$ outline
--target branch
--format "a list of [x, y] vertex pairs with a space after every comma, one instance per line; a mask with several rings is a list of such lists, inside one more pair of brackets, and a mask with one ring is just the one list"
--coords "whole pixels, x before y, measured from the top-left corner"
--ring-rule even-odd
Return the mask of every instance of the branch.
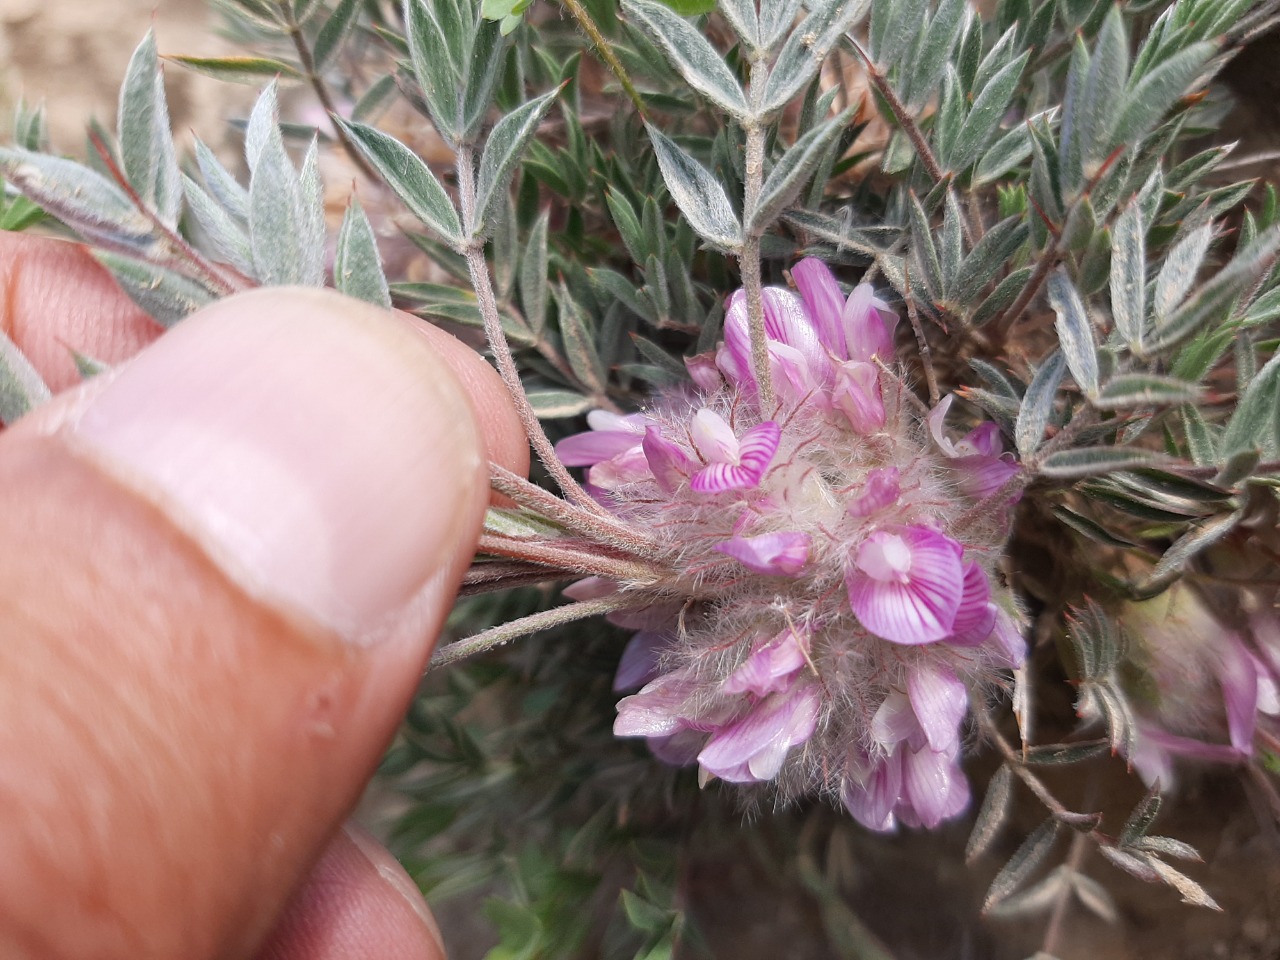
[[886, 102], [899, 126], [906, 134], [928, 174], [936, 182], [943, 181], [945, 175], [914, 118], [889, 84], [883, 74], [879, 72], [867, 51], [855, 39], [849, 38], [852, 44], [865, 63], [869, 79]]
[[634, 599], [620, 594], [605, 598], [569, 604], [536, 613], [489, 629], [447, 646], [432, 657], [430, 668], [436, 668], [448, 665], [470, 656], [496, 648], [522, 636], [625, 608], [634, 604]]

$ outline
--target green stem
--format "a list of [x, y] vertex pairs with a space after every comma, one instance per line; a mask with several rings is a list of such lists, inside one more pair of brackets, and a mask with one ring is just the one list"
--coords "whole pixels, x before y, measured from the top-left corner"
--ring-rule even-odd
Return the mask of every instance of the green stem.
[[624, 91], [635, 107], [642, 119], [647, 118], [647, 112], [644, 104], [625, 69], [614, 53], [608, 41], [603, 35], [585, 7], [577, 0], [561, 0], [564, 6], [587, 35], [601, 60], [618, 80]]

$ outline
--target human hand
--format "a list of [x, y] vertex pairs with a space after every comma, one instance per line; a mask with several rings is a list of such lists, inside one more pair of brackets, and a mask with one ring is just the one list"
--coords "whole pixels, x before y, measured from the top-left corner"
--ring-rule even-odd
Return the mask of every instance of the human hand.
[[[526, 470], [525, 442], [498, 378], [469, 348], [434, 330], [327, 292], [266, 289], [220, 302], [194, 315], [121, 368], [60, 396], [0, 435], [0, 954], [6, 958], [265, 958], [297, 960], [442, 957], [438, 933], [412, 881], [368, 835], [342, 827], [412, 695], [474, 547], [488, 494], [486, 459]], [[158, 333], [77, 246], [0, 236], [1, 322], [54, 384], [66, 382], [66, 345], [108, 361], [127, 355]]]

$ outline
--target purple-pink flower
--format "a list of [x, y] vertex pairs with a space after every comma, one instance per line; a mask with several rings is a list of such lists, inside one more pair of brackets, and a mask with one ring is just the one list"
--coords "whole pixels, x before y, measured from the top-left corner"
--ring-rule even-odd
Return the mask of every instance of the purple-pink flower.
[[656, 393], [638, 414], [590, 414], [587, 432], [562, 440], [556, 448], [567, 465], [585, 467], [588, 489], [613, 516], [653, 540], [656, 565], [670, 573], [657, 585], [589, 578], [572, 589], [574, 599], [606, 596], [637, 601], [609, 619], [639, 631], [623, 653], [616, 688], [639, 691], [619, 701], [615, 734], [644, 738], [655, 755], [669, 763], [697, 763], [703, 779], [770, 784], [784, 799], [818, 792], [873, 829], [935, 825], [965, 809], [970, 796], [962, 767], [963, 732], [970, 696], [1002, 682], [1002, 672], [1020, 665], [1025, 654], [1018, 609], [994, 569], [1016, 495], [988, 502], [1020, 470], [993, 423], [972, 424], [954, 440], [948, 428], [950, 396], [923, 418], [895, 363], [896, 316], [868, 283], [845, 292], [825, 264], [809, 257], [792, 268], [796, 289], [766, 288], [762, 295], [769, 372], [776, 401], [765, 410], [752, 353], [746, 298], [740, 290], [727, 299], [723, 342], [716, 352], [686, 359], [692, 383]]

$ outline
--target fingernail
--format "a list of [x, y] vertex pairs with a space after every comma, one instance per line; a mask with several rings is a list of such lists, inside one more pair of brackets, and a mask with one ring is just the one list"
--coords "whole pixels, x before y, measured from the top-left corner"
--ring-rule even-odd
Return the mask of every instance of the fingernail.
[[219, 302], [190, 317], [132, 360], [70, 420], [71, 441], [119, 479], [153, 500], [244, 588], [270, 603], [304, 614], [356, 642], [380, 631], [441, 571], [469, 536], [484, 497], [479, 445], [468, 403], [450, 372], [406, 322], [376, 308], [323, 291], [279, 288], [254, 292]]
[[347, 821], [342, 829], [366, 860], [373, 866], [383, 881], [406, 901], [424, 925], [438, 947], [440, 956], [444, 957], [446, 952], [441, 932], [418, 887], [396, 859], [366, 831], [353, 821]]

